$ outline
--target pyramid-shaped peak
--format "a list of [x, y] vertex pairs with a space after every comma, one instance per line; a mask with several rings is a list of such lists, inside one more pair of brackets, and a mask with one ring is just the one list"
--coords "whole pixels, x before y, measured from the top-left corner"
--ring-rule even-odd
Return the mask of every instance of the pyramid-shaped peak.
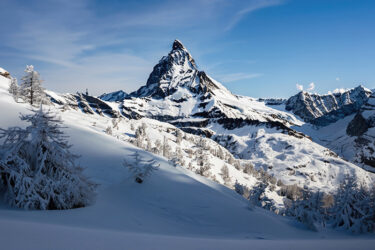
[[186, 50], [186, 49], [182, 43], [177, 38], [173, 43], [172, 49], [174, 50], [181, 49]]

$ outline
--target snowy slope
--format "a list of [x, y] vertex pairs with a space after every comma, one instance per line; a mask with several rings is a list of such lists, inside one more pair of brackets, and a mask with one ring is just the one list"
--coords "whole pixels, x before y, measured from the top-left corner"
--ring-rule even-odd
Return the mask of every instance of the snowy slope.
[[[247, 249], [251, 246], [274, 248], [298, 248], [312, 242], [314, 247], [331, 249], [337, 243], [348, 249], [357, 241], [345, 243], [341, 240], [342, 236], [331, 233], [315, 234], [284, 218], [258, 208], [249, 211], [247, 201], [224, 186], [215, 183], [179, 167], [173, 167], [165, 159], [143, 151], [139, 151], [144, 157], [158, 160], [161, 169], [141, 185], [134, 182], [125, 168], [121, 165], [123, 158], [129, 158], [132, 153], [139, 150], [128, 143], [105, 134], [100, 127], [92, 126], [92, 122], [104, 123], [103, 116], [96, 114], [90, 116], [80, 111], [68, 110], [60, 114], [67, 127], [66, 131], [73, 146], [73, 150], [82, 155], [81, 164], [86, 167], [85, 173], [93, 180], [100, 184], [96, 204], [89, 207], [63, 211], [26, 211], [10, 208], [2, 203], [0, 207], [0, 228], [2, 244], [6, 249], [104, 249], [121, 249], [125, 248], [148, 249], [175, 249], [178, 243], [181, 249], [201, 248], [206, 249], [226, 249], [230, 248]], [[5, 127], [18, 125], [25, 126], [19, 122], [18, 112], [27, 113], [28, 105], [20, 103], [16, 104], [6, 91], [8, 81], [0, 77], [0, 105], [2, 112], [0, 119], [0, 127]], [[373, 244], [373, 239], [359, 242], [365, 248]], [[315, 241], [324, 236], [330, 235], [331, 240]], [[298, 239], [300, 240], [291, 242], [284, 239]]]
[[287, 184], [297, 184], [301, 187], [316, 190], [320, 189], [329, 192], [336, 188], [346, 174], [355, 175], [360, 181], [369, 185], [373, 183], [372, 176], [356, 166], [341, 159], [330, 150], [318, 144], [317, 140], [313, 141], [304, 134], [295, 131], [303, 131], [299, 126], [306, 124], [286, 109], [292, 110], [297, 114], [306, 114], [305, 120], [309, 117], [316, 120], [320, 118], [332, 121], [348, 114], [361, 105], [368, 97], [369, 91], [361, 86], [343, 93], [324, 96], [320, 96], [303, 92], [288, 100], [264, 99], [257, 100], [249, 97], [234, 95], [221, 84], [198, 69], [195, 61], [189, 52], [177, 39], [173, 44], [172, 49], [167, 56], [163, 57], [154, 68], [145, 86], [130, 94], [118, 107], [125, 116], [135, 118], [146, 117], [168, 122], [180, 128], [186, 132], [205, 136], [214, 140], [223, 146], [239, 159], [248, 159], [258, 169], [262, 169]]
[[373, 146], [375, 141], [375, 122], [374, 124], [375, 116], [375, 97], [373, 93], [356, 113], [352, 114], [324, 127], [319, 127], [308, 124], [306, 124], [301, 127], [296, 127], [294, 128], [310, 136], [316, 142], [332, 150], [345, 159], [371, 172], [375, 172], [375, 147]]
[[233, 153], [243, 159], [249, 159], [254, 166], [259, 169], [263, 169], [273, 176], [287, 184], [296, 184], [301, 187], [316, 191], [331, 192], [339, 186], [345, 175], [356, 176], [360, 182], [369, 185], [373, 185], [375, 176], [356, 166], [340, 158], [330, 150], [316, 143], [305, 137], [299, 138], [282, 133], [275, 129], [271, 129], [264, 126], [245, 126], [241, 128], [230, 130], [225, 129], [219, 125], [215, 124], [210, 128], [216, 131], [214, 139], [224, 146]]
[[[202, 161], [208, 164], [210, 169], [201, 173], [205, 177], [233, 189], [236, 182], [250, 189], [254, 187], [257, 183], [266, 181], [259, 177], [260, 173], [246, 173], [245, 166], [250, 164], [258, 171], [266, 171], [269, 175], [287, 185], [297, 184], [301, 188], [317, 191], [332, 192], [338, 187], [345, 174], [353, 175], [362, 183], [370, 186], [373, 182], [373, 176], [361, 169], [337, 157], [334, 153], [312, 141], [302, 134], [295, 133], [287, 127], [276, 123], [279, 127], [269, 122], [257, 122], [242, 120], [233, 126], [233, 119], [226, 123], [211, 121], [203, 128], [188, 127], [192, 129], [203, 129], [211, 135], [211, 139], [205, 139], [193, 134], [184, 133], [186, 137], [180, 144], [176, 143], [176, 134], [179, 129], [172, 124], [148, 118], [136, 119], [120, 118], [121, 105], [113, 102], [106, 102], [90, 96], [79, 94], [74, 95], [68, 94], [61, 95], [48, 91], [48, 95], [54, 100], [55, 106], [75, 117], [74, 124], [80, 124], [82, 119], [86, 122], [81, 127], [88, 127], [102, 134], [110, 126], [112, 137], [135, 144], [135, 129], [147, 123], [145, 143], [138, 146], [153, 152], [158, 140], [162, 142], [166, 137], [168, 145], [173, 149], [169, 159], [177, 158], [178, 164], [194, 172], [200, 172], [200, 162]], [[272, 202], [275, 209], [284, 208], [284, 197], [280, 195], [280, 187], [271, 183], [266, 195]], [[177, 122], [184, 124], [188, 123], [192, 124], [203, 122], [204, 118], [194, 118], [190, 119], [184, 118]], [[228, 167], [229, 175], [229, 180], [224, 180], [221, 170], [224, 165]], [[266, 104], [254, 100], [259, 111]], [[218, 157], [218, 151], [224, 152], [224, 156]], [[233, 156], [240, 159], [232, 163]], [[200, 146], [202, 140], [206, 146]], [[117, 125], [112, 125], [115, 120]], [[266, 113], [266, 107], [262, 113]], [[182, 152], [177, 154], [178, 149]], [[168, 102], [163, 104], [168, 106]], [[205, 154], [201, 155], [202, 150]]]

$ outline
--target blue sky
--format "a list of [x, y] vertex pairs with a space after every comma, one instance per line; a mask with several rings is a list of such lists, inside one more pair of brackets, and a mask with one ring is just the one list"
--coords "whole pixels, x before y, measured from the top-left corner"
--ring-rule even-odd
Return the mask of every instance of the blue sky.
[[369, 88], [375, 88], [375, 0], [203, 0], [181, 1], [162, 0], [158, 1], [83, 0], [67, 1], [61, 0], [35, 1], [2, 0], [0, 11], [1, 32], [0, 41], [0, 65], [18, 77], [22, 76], [26, 64], [33, 64], [45, 81], [45, 88], [61, 92], [77, 92], [88, 88], [92, 95], [122, 89], [129, 93], [145, 83], [152, 68], [162, 56], [168, 53], [174, 39], [179, 38], [189, 50], [202, 70], [221, 82], [234, 93], [256, 97], [288, 97], [298, 92], [296, 84], [307, 89], [314, 82], [313, 92], [324, 93], [340, 88], [349, 88], [362, 84]]

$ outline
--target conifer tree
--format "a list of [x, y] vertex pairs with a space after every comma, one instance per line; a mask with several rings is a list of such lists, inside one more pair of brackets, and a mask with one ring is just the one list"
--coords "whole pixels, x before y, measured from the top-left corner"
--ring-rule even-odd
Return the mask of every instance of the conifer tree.
[[131, 172], [134, 179], [137, 183], [141, 183], [155, 171], [159, 169], [159, 165], [157, 165], [155, 160], [144, 160], [144, 158], [140, 155], [138, 151], [133, 154], [132, 158], [135, 160], [131, 161], [123, 160], [123, 166], [129, 169], [130, 173]]
[[6, 130], [1, 128], [0, 137], [4, 138], [3, 144], [0, 148], [0, 170], [1, 182], [0, 184], [5, 191], [6, 198], [10, 205], [21, 208], [28, 209], [67, 209], [86, 206], [92, 202], [95, 195], [94, 189], [96, 185], [83, 176], [83, 169], [74, 163], [78, 157], [72, 153], [66, 137], [62, 131], [62, 121], [49, 111], [45, 112], [41, 109], [33, 111], [33, 114], [27, 115], [21, 115], [21, 119], [32, 124], [24, 129], [17, 127], [13, 127]]
[[22, 80], [22, 82], [20, 86], [20, 93], [19, 91], [20, 96], [25, 102], [29, 103], [33, 106], [38, 106], [41, 104], [49, 104], [49, 102], [46, 97], [46, 95], [42, 86], [42, 81], [38, 72], [33, 69], [35, 68], [31, 65], [27, 66], [25, 70], [26, 74], [21, 80]]
[[19, 94], [19, 87], [17, 83], [17, 79], [12, 77], [11, 80], [10, 87], [9, 85], [9, 90], [8, 90], [9, 92], [13, 97], [16, 102], [18, 102]]
[[362, 186], [359, 186], [355, 179], [355, 177], [347, 175], [342, 183], [335, 196], [335, 204], [332, 211], [333, 217], [333, 227], [339, 228], [357, 233], [366, 232], [370, 231], [374, 229], [374, 222], [372, 221], [373, 211], [371, 208], [371, 197], [370, 193], [367, 189]]

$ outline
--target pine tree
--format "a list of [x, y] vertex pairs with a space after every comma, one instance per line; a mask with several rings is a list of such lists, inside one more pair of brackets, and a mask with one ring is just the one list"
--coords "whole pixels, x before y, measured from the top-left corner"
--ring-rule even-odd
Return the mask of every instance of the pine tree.
[[1, 185], [5, 191], [6, 198], [10, 205], [21, 208], [28, 209], [67, 209], [86, 206], [92, 202], [95, 195], [94, 189], [97, 186], [82, 175], [83, 169], [76, 165], [75, 161], [79, 157], [70, 152], [70, 146], [67, 141], [67, 137], [62, 133], [62, 121], [49, 111], [45, 112], [41, 108], [29, 115], [21, 115], [21, 120], [31, 123], [25, 130], [18, 127], [13, 127], [6, 130], [1, 129], [0, 137], [5, 138], [3, 144], [0, 148], [0, 167]]
[[20, 96], [25, 102], [29, 103], [33, 106], [38, 106], [41, 104], [47, 104], [51, 103], [47, 100], [47, 98], [43, 88], [41, 84], [42, 82], [40, 78], [40, 76], [38, 72], [33, 69], [35, 68], [31, 65], [26, 67], [25, 71], [26, 75], [21, 79], [22, 81], [20, 88]]
[[211, 174], [209, 170], [211, 169], [211, 167], [209, 163], [208, 162], [206, 163], [198, 168], [199, 169], [196, 169], [195, 173], [205, 177], [209, 177]]
[[303, 198], [299, 200], [291, 201], [290, 205], [286, 207], [286, 214], [295, 218], [299, 221], [303, 223], [310, 229], [314, 231], [318, 231], [319, 225], [323, 225], [323, 210], [322, 205], [323, 193], [319, 192], [314, 193], [312, 192], [304, 192]]
[[249, 188], [241, 184], [236, 180], [235, 184], [234, 185], [235, 191], [239, 194], [247, 199], [249, 199], [250, 192]]
[[180, 130], [176, 130], [176, 142], [179, 146], [181, 144], [183, 136], [183, 134]]
[[253, 174], [255, 172], [254, 167], [251, 163], [246, 163], [243, 168], [243, 172], [247, 174]]
[[105, 131], [105, 133], [109, 135], [113, 135], [112, 127], [110, 126], [108, 126]]
[[113, 118], [112, 120], [112, 124], [113, 128], [118, 130], [119, 128], [119, 126], [118, 126], [121, 121], [121, 118]]
[[224, 159], [224, 153], [221, 147], [218, 147], [217, 153], [217, 157], [222, 160]]
[[146, 138], [147, 140], [146, 150], [150, 152], [154, 151], [153, 150], [151, 142], [152, 141], [148, 138]]
[[268, 210], [270, 210], [274, 209], [272, 202], [268, 197], [267, 199], [266, 193], [265, 195], [268, 185], [269, 184], [262, 182], [258, 182], [250, 191], [249, 197], [250, 205], [251, 207], [256, 206], [258, 206]]
[[232, 181], [231, 180], [229, 176], [229, 170], [226, 164], [224, 164], [221, 169], [221, 175], [225, 185], [230, 185], [228, 184]]
[[134, 160], [134, 161], [130, 162], [124, 159], [123, 166], [129, 169], [134, 179], [137, 183], [143, 183], [144, 179], [148, 177], [155, 171], [159, 169], [159, 165], [157, 165], [155, 160], [149, 160], [147, 161], [143, 159], [137, 151], [133, 156]]
[[13, 97], [16, 102], [18, 102], [19, 94], [19, 87], [17, 83], [17, 79], [12, 77], [11, 80], [10, 87], [9, 85], [9, 90], [8, 90], [9, 92]]
[[243, 194], [244, 196], [244, 186], [242, 184], [238, 183], [237, 179], [234, 186], [235, 187], [235, 191], [242, 196]]
[[147, 136], [146, 131], [147, 125], [145, 123], [141, 123], [143, 124], [137, 128], [135, 132], [136, 142], [136, 146], [142, 148], [144, 148], [144, 142]]
[[153, 151], [154, 151], [155, 154], [160, 154], [162, 151], [162, 143], [158, 138], [155, 142], [155, 146]]
[[333, 216], [333, 227], [341, 228], [342, 229], [351, 231], [355, 233], [367, 232], [374, 229], [374, 222], [372, 221], [371, 202], [371, 195], [364, 187], [360, 187], [357, 183], [355, 177], [347, 175], [342, 183], [335, 196], [335, 205], [332, 212]]
[[163, 156], [167, 158], [170, 157], [171, 146], [168, 143], [168, 139], [164, 136], [162, 148], [162, 152]]

